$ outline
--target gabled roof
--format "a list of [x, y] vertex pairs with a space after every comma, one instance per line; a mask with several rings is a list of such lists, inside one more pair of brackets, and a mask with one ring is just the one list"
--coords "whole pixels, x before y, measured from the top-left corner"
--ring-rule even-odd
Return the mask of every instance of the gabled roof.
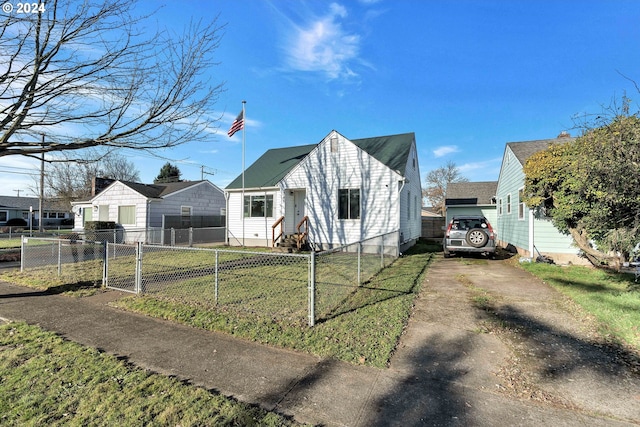
[[104, 191], [119, 182], [147, 198], [152, 199], [156, 199], [163, 198], [187, 188], [198, 185], [204, 182], [215, 187], [215, 185], [206, 180], [192, 181], [187, 181], [158, 184], [146, 184], [119, 180], [112, 183], [102, 191], [90, 199], [88, 200], [73, 202], [72, 205], [78, 205], [85, 204], [101, 196]]
[[[36, 212], [39, 208], [39, 198], [35, 197], [0, 196], [0, 209], [12, 209], [28, 211], [31, 207]], [[60, 207], [57, 200], [51, 200], [43, 199], [43, 210], [52, 210], [63, 211], [66, 209]]]
[[449, 183], [447, 186], [445, 196], [445, 205], [449, 206], [458, 205], [488, 205], [495, 204], [494, 200], [497, 191], [498, 181], [491, 181], [489, 182], [471, 182]]
[[351, 140], [354, 144], [381, 162], [394, 171], [398, 171], [400, 175], [404, 176], [408, 158], [411, 150], [412, 144], [415, 139], [415, 133], [405, 133], [396, 135], [384, 136], [368, 138]]
[[186, 181], [157, 184], [147, 184], [124, 181], [118, 181], [142, 195], [148, 198], [162, 198], [176, 192], [199, 184], [203, 182], [209, 182], [200, 180], [201, 181]]
[[546, 149], [553, 144], [560, 144], [573, 141], [575, 138], [561, 134], [558, 138], [540, 140], [536, 140], [520, 142], [510, 142], [506, 144], [511, 150], [522, 165], [524, 165], [528, 158], [538, 152]]
[[[271, 149], [266, 152], [245, 170], [245, 188], [273, 187], [296, 165], [310, 153], [318, 144], [312, 144], [310, 145], [297, 146], [275, 149]], [[242, 175], [240, 175], [225, 188], [229, 189], [242, 188]]]
[[[274, 187], [285, 177], [287, 173], [303, 160], [318, 144], [305, 145], [275, 149], [271, 149], [266, 152], [244, 171], [245, 188]], [[414, 132], [395, 135], [349, 140], [355, 145], [391, 169], [404, 175], [409, 154], [415, 137]], [[242, 174], [228, 185], [225, 189], [242, 189]]]

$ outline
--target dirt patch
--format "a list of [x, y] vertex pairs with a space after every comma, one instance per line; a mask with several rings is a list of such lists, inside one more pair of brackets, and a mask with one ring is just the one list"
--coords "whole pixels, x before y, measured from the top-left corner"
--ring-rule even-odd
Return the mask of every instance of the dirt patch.
[[0, 262], [13, 262], [20, 261], [21, 257], [21, 253], [20, 250], [10, 250], [8, 251], [4, 251], [0, 252]]
[[524, 270], [512, 264], [512, 260], [487, 260], [470, 257], [442, 260], [441, 268], [461, 286], [466, 289], [466, 301], [476, 309], [477, 330], [495, 336], [507, 350], [507, 354], [492, 373], [498, 381], [497, 388], [505, 396], [565, 409], [607, 416], [636, 423], [640, 421], [640, 407], [636, 404], [640, 399], [640, 355], [637, 349], [626, 348], [600, 335], [597, 321], [573, 302]]

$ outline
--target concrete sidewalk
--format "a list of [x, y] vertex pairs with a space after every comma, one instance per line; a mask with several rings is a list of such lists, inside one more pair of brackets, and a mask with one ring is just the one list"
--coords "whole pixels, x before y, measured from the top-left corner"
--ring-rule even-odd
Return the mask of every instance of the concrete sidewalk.
[[[495, 374], [510, 356], [508, 348], [494, 334], [478, 333], [478, 317], [464, 295], [466, 291], [452, 272], [456, 260], [439, 260], [430, 269], [407, 330], [389, 369], [370, 368], [275, 348], [114, 309], [106, 304], [122, 295], [112, 290], [92, 297], [76, 298], [48, 294], [0, 282], [0, 318], [22, 320], [59, 333], [70, 340], [126, 358], [130, 362], [159, 373], [171, 375], [225, 395], [291, 416], [297, 421], [330, 426], [449, 425], [473, 426], [514, 425], [562, 425], [566, 426], [603, 425], [633, 425], [640, 422], [637, 409], [611, 412], [586, 408], [572, 410], [511, 398], [503, 392]], [[640, 407], [639, 396], [620, 396], [625, 389], [612, 390], [624, 405], [636, 398], [636, 406]]]

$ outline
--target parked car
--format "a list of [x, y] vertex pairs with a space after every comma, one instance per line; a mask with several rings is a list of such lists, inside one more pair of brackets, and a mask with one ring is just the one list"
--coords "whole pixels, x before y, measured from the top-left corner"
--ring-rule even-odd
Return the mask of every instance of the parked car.
[[495, 234], [488, 220], [483, 216], [470, 216], [459, 216], [453, 217], [447, 227], [443, 241], [444, 256], [448, 257], [455, 253], [461, 252], [474, 253], [481, 253], [492, 257], [495, 253], [496, 248], [495, 241]]

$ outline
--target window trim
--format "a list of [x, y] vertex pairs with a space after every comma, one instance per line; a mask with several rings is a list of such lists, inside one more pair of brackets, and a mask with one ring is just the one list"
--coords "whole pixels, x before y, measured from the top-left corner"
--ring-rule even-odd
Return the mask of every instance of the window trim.
[[511, 193], [509, 193], [507, 194], [506, 207], [506, 214], [509, 215], [512, 213], [511, 206]]
[[9, 211], [7, 210], [0, 210], [0, 214], [3, 213], [5, 214], [5, 218], [4, 220], [0, 219], [0, 222], [7, 222], [9, 219]]
[[[133, 205], [119, 205], [118, 208], [118, 223], [122, 225], [136, 225], [136, 206], [135, 204]], [[132, 208], [133, 210], [133, 222], [130, 223], [126, 222], [122, 222], [122, 214], [121, 210], [124, 208]]]
[[[338, 220], [360, 220], [361, 216], [361, 205], [360, 188], [339, 188], [338, 191]], [[343, 216], [343, 212], [345, 208], [343, 205], [343, 195], [346, 190], [347, 194], [346, 217]], [[356, 193], [357, 195], [357, 212], [353, 213], [354, 204]]]
[[[274, 198], [273, 194], [248, 194], [250, 195], [245, 194], [243, 202], [243, 218], [273, 218], [274, 206]], [[260, 201], [254, 199], [258, 199], [263, 197], [264, 201], [263, 210], [263, 215], [254, 215], [254, 211], [252, 208], [254, 201]]]
[[502, 216], [503, 214], [503, 200], [504, 199], [500, 198], [498, 200], [498, 216]]
[[524, 193], [524, 187], [522, 187], [518, 189], [518, 220], [524, 220], [525, 218], [525, 208], [524, 203], [522, 200]]

